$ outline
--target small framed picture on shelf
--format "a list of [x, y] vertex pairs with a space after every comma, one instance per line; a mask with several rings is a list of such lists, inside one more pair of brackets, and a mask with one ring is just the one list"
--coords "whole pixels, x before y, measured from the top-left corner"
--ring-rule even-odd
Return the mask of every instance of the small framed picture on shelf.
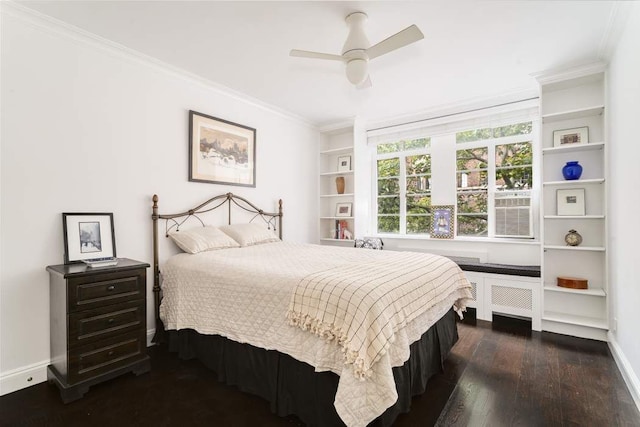
[[451, 239], [454, 237], [454, 205], [445, 205], [443, 206], [432, 206], [431, 208], [432, 218], [430, 232], [430, 238]]
[[583, 216], [586, 214], [585, 209], [585, 188], [577, 188], [573, 189], [557, 189], [557, 216]]
[[337, 171], [342, 172], [351, 171], [351, 156], [347, 155], [348, 156], [339, 156], [337, 160], [338, 160]]
[[553, 137], [554, 147], [558, 147], [565, 146], [573, 144], [581, 144], [588, 143], [589, 137], [588, 127], [581, 127], [577, 128], [573, 128], [569, 129], [557, 130], [553, 131]]
[[336, 206], [336, 217], [351, 217], [352, 213], [352, 203], [337, 203]]

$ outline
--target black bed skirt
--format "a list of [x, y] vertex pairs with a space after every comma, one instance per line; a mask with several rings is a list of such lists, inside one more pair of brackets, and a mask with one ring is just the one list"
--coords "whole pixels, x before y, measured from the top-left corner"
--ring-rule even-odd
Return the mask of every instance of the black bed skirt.
[[[177, 331], [168, 331], [169, 351], [177, 352], [182, 359], [198, 359], [207, 367], [217, 373], [219, 380], [229, 385], [237, 386], [242, 391], [260, 396], [270, 402], [271, 411], [281, 417], [294, 414], [308, 426], [344, 426], [334, 407], [334, 402], [339, 376], [331, 372], [315, 372], [313, 367], [282, 353], [239, 343], [217, 335], [201, 335], [190, 329]], [[392, 368], [398, 394], [398, 401], [369, 425], [375, 427], [390, 426], [399, 414], [409, 411], [412, 397], [424, 393], [429, 377], [442, 372], [443, 362], [458, 339], [456, 324], [456, 313], [451, 310], [410, 347], [411, 357], [403, 366]]]

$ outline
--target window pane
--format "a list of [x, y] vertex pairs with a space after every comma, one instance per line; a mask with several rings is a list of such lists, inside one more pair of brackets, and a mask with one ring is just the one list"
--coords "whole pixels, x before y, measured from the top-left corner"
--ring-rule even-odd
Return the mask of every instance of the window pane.
[[400, 201], [399, 197], [378, 197], [378, 214], [398, 214], [400, 211]]
[[487, 213], [487, 204], [488, 196], [487, 192], [463, 192], [457, 194], [457, 208], [459, 213]]
[[488, 171], [474, 171], [472, 172], [457, 172], [457, 185], [458, 189], [469, 189], [488, 188]]
[[487, 168], [488, 154], [488, 148], [486, 147], [474, 148], [476, 149], [458, 150], [457, 153], [457, 170], [470, 170], [485, 169]]
[[378, 232], [399, 233], [399, 225], [400, 221], [399, 216], [378, 216]]
[[419, 138], [421, 139], [416, 139], [409, 141], [405, 141], [405, 150], [417, 149], [422, 148], [429, 148], [430, 146], [430, 142], [431, 142], [430, 138]]
[[431, 180], [430, 176], [415, 176], [413, 177], [408, 177], [406, 181], [407, 182], [406, 189], [407, 193], [422, 193], [429, 192]]
[[533, 161], [532, 150], [532, 144], [529, 142], [523, 142], [514, 144], [496, 145], [496, 167], [531, 165]]
[[400, 158], [392, 158], [390, 159], [383, 159], [377, 161], [377, 170], [379, 178], [383, 177], [398, 176], [400, 175]]
[[402, 148], [402, 142], [395, 142], [391, 143], [381, 144], [377, 145], [377, 153], [380, 154], [391, 153], [400, 151]]
[[378, 195], [394, 195], [399, 193], [399, 178], [390, 178], [386, 179], [378, 179]]
[[406, 174], [409, 175], [425, 174], [430, 173], [431, 169], [431, 160], [430, 155], [418, 155], [414, 156], [410, 156], [406, 157]]
[[456, 133], [456, 143], [468, 142], [482, 140], [491, 138], [493, 133], [491, 128], [485, 128], [479, 129], [465, 131]]
[[488, 235], [487, 229], [487, 225], [488, 221], [486, 216], [472, 216], [458, 215], [457, 218], [458, 221], [457, 226], [457, 235], [462, 236], [480, 236], [480, 237]]
[[532, 167], [501, 168], [496, 170], [496, 188], [499, 190], [518, 190], [531, 189], [533, 184], [533, 176]]
[[431, 216], [408, 216], [407, 219], [407, 234], [428, 234], [429, 230]]
[[406, 208], [407, 214], [426, 214], [430, 213], [431, 197], [428, 195], [424, 195], [420, 196], [407, 196], [407, 204]]
[[532, 122], [524, 122], [522, 123], [499, 127], [493, 129], [493, 134], [495, 138], [517, 135], [531, 134], [532, 130]]

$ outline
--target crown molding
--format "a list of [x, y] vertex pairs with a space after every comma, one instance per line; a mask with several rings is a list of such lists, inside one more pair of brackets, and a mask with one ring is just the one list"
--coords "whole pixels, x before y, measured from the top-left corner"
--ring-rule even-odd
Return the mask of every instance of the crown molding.
[[598, 50], [598, 59], [608, 62], [612, 57], [618, 42], [626, 27], [629, 16], [634, 5], [633, 2], [618, 2], [613, 3], [605, 31], [600, 42]]
[[181, 68], [169, 64], [158, 59], [135, 50], [65, 22], [49, 16], [9, 0], [0, 0], [0, 15], [6, 15], [18, 19], [24, 23], [45, 31], [51, 34], [72, 39], [88, 46], [105, 51], [122, 59], [138, 63], [191, 83], [197, 84], [220, 94], [282, 117], [317, 131], [319, 126], [303, 117], [260, 100], [205, 78]]
[[596, 61], [570, 67], [550, 69], [531, 74], [539, 83], [541, 85], [547, 85], [564, 81], [592, 75], [604, 72], [607, 68], [607, 63], [602, 61]]

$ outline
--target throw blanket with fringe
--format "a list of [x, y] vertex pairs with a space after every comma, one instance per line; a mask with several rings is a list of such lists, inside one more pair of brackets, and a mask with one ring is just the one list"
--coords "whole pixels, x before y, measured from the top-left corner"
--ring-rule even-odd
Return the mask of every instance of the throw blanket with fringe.
[[[450, 296], [453, 290], [470, 289], [470, 284], [458, 266], [449, 259], [433, 254], [407, 252], [388, 253], [386, 258], [313, 273], [301, 280], [292, 294], [287, 317], [290, 324], [334, 342], [343, 350], [345, 363], [352, 365], [354, 375], [361, 380], [371, 375], [373, 366], [386, 352], [394, 341], [396, 331]], [[466, 299], [459, 299], [453, 306], [460, 315], [465, 306]]]

